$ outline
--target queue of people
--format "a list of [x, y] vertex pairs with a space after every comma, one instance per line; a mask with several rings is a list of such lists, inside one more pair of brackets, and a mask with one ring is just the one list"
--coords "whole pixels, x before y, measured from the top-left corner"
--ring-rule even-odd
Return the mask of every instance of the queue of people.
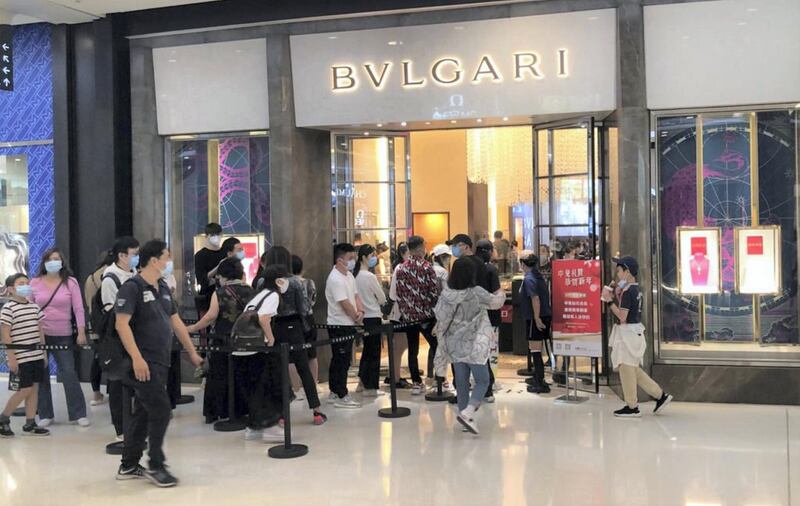
[[[167, 391], [174, 337], [187, 352], [192, 363], [206, 372], [203, 411], [206, 424], [225, 419], [248, 419], [245, 439], [278, 442], [284, 439], [281, 364], [276, 353], [233, 352], [233, 399], [229, 399], [228, 356], [216, 352], [200, 357], [189, 336], [212, 328], [209, 345], [236, 345], [237, 327], [250, 315], [255, 315], [262, 345], [291, 344], [292, 397], [307, 403], [312, 425], [323, 425], [328, 420], [319, 397], [316, 348], [302, 346], [316, 340], [313, 311], [317, 289], [312, 280], [303, 277], [303, 260], [280, 246], [272, 246], [261, 258], [257, 277], [248, 285], [243, 264], [244, 250], [238, 238], [221, 239], [221, 226], [211, 223], [206, 228], [207, 244], [194, 257], [199, 290], [195, 301], [200, 320], [187, 328], [181, 320], [168, 279], [173, 278], [173, 265], [167, 243], [155, 239], [141, 246], [133, 237], [119, 238], [84, 285], [92, 323], [99, 314], [114, 314], [114, 329], [130, 363], [124, 375], [107, 379], [107, 390], [112, 422], [124, 449], [117, 479], [147, 478], [160, 487], [174, 486], [178, 481], [167, 468], [162, 446], [172, 407]], [[467, 234], [457, 234], [448, 243], [433, 246], [429, 257], [424, 237], [413, 236], [397, 247], [388, 298], [376, 275], [384, 251], [371, 245], [335, 244], [333, 252], [334, 263], [325, 285], [328, 334], [333, 340], [327, 403], [341, 409], [359, 409], [362, 403], [348, 389], [348, 373], [353, 355], [352, 326], [365, 327], [356, 392], [363, 398], [380, 396], [381, 326], [385, 319], [404, 326], [405, 339], [395, 338], [395, 355], [401, 357], [407, 346], [409, 380], [401, 378], [399, 359], [393, 374], [398, 386], [416, 395], [424, 393], [423, 375], [449, 389], [448, 370], [452, 371], [456, 391], [457, 421], [466, 433], [479, 434], [477, 415], [483, 402], [494, 402], [493, 388], [501, 308], [507, 297], [500, 285], [498, 257], [520, 263], [524, 273], [519, 306], [526, 322], [535, 375], [527, 380], [529, 393], [542, 394], [550, 391], [544, 372], [544, 342], [550, 338], [552, 314], [548, 284], [542, 272], [543, 254], [506, 248], [501, 237], [474, 242]], [[19, 344], [87, 344], [86, 323], [80, 288], [60, 250], [52, 249], [45, 253], [37, 276], [30, 280], [24, 273], [12, 276], [4, 283], [11, 297], [0, 313], [3, 342]], [[69, 421], [83, 427], [90, 425], [72, 351], [8, 351], [15, 392], [0, 415], [0, 436], [13, 437], [9, 416], [21, 403], [25, 404], [24, 434], [47, 436], [54, 417], [47, 360], [56, 360], [64, 387]], [[635, 280], [639, 268], [633, 258], [616, 258], [618, 284], [603, 295], [617, 321], [611, 340], [613, 365], [620, 370], [627, 404], [615, 416], [638, 417], [637, 384], [657, 400], [656, 414], [673, 400], [639, 368], [645, 347], [640, 317], [642, 295]], [[134, 415], [127, 428], [122, 426], [123, 385], [134, 391]], [[93, 406], [106, 402], [100, 390], [102, 368], [96, 355], [92, 370]], [[420, 333], [430, 345], [426, 372], [420, 369], [418, 359]], [[148, 470], [139, 464], [147, 442], [150, 460]], [[567, 255], [578, 253], [570, 245]]]

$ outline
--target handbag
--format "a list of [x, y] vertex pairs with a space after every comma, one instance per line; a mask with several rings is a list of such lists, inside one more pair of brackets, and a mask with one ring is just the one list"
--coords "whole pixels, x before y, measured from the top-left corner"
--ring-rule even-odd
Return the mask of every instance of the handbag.
[[254, 307], [245, 309], [235, 322], [231, 331], [231, 338], [234, 346], [241, 348], [260, 347], [265, 345], [265, 335], [259, 321], [259, 311], [266, 299], [276, 292], [270, 290]]

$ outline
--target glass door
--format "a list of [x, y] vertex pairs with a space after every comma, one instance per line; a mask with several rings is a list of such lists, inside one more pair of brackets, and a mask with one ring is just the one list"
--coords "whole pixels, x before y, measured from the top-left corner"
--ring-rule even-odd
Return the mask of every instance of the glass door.
[[542, 255], [544, 247], [549, 248], [551, 257], [560, 258], [571, 248], [578, 248], [578, 258], [593, 258], [601, 256], [603, 224], [602, 181], [598, 169], [599, 136], [593, 118], [587, 118], [576, 123], [572, 122], [564, 124], [539, 126], [534, 129], [535, 147], [535, 172], [534, 176], [535, 198], [535, 224], [537, 245]]
[[358, 244], [372, 244], [378, 249], [380, 262], [376, 273], [387, 278], [391, 275], [390, 253], [398, 243], [406, 240], [410, 226], [410, 185], [409, 144], [407, 134], [372, 132], [363, 134], [345, 133], [332, 133], [332, 161], [331, 170], [334, 241]]

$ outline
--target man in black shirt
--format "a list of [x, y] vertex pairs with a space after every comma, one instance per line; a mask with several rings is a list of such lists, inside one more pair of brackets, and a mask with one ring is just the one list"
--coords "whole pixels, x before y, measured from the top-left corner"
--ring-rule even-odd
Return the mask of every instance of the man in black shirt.
[[[122, 460], [117, 476], [118, 481], [146, 477], [159, 487], [172, 487], [179, 481], [165, 468], [165, 457], [162, 449], [164, 437], [169, 423], [171, 408], [166, 386], [172, 346], [173, 332], [189, 354], [191, 362], [199, 368], [203, 361], [194, 348], [188, 332], [179, 316], [169, 288], [161, 278], [172, 270], [172, 262], [165, 242], [153, 239], [140, 249], [141, 272], [122, 285], [118, 292], [115, 308], [117, 333], [132, 362], [132, 370], [123, 382], [135, 391], [135, 400], [133, 417], [124, 429], [125, 438]], [[145, 470], [139, 463], [147, 440], [149, 440], [149, 469]]]
[[197, 252], [194, 257], [194, 265], [196, 281], [199, 285], [200, 289], [195, 299], [195, 303], [199, 320], [207, 312], [209, 307], [213, 289], [208, 276], [209, 272], [215, 269], [226, 256], [226, 252], [222, 250], [222, 227], [216, 223], [209, 223], [205, 228], [205, 233], [207, 237], [207, 245]]
[[614, 412], [615, 417], [626, 418], [638, 418], [642, 416], [638, 406], [637, 391], [639, 386], [657, 401], [653, 412], [658, 415], [674, 399], [640, 368], [646, 348], [644, 333], [645, 329], [641, 322], [642, 295], [636, 279], [639, 268], [637, 261], [631, 255], [611, 259], [616, 265], [616, 273], [618, 281], [614, 294], [607, 287], [603, 289], [602, 301], [609, 303], [609, 308], [617, 320], [608, 345], [612, 348], [611, 359], [613, 368], [619, 371], [626, 406]]

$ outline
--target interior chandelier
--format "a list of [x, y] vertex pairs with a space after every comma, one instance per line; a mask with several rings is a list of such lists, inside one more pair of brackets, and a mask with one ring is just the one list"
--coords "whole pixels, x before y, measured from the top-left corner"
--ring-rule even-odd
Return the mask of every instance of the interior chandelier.
[[507, 127], [472, 129], [467, 131], [467, 176], [469, 182], [487, 184], [495, 189], [498, 205], [510, 206], [529, 201], [532, 196], [532, 137], [530, 127]]

